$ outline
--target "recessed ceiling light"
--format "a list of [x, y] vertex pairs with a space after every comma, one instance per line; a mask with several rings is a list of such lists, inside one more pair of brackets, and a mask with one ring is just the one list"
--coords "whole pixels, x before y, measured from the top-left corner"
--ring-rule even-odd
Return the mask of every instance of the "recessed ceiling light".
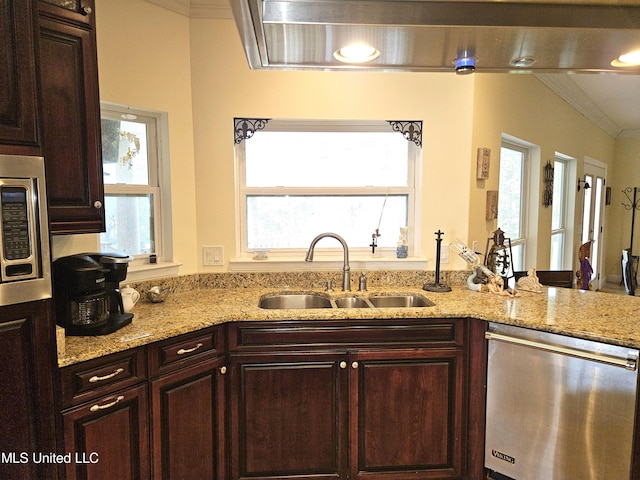
[[529, 67], [535, 63], [536, 59], [532, 57], [528, 56], [522, 56], [524, 57], [519, 57], [515, 58], [510, 61], [510, 65], [519, 68], [525, 68]]
[[615, 67], [631, 67], [640, 65], [640, 49], [635, 51], [630, 52], [621, 55], [616, 59], [611, 62], [611, 65]]
[[363, 63], [370, 62], [379, 57], [380, 51], [374, 47], [360, 44], [346, 46], [335, 51], [333, 55], [336, 60], [346, 63]]

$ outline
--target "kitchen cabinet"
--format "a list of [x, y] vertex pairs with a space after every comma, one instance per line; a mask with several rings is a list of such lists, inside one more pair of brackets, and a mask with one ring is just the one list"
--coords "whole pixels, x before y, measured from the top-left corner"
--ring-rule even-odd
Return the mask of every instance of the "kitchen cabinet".
[[104, 357], [65, 368], [61, 370], [63, 398], [62, 418], [64, 430], [64, 452], [71, 455], [70, 461], [65, 463], [67, 480], [98, 478], [121, 478], [140, 479], [149, 478], [150, 472], [148, 402], [148, 387], [146, 381], [146, 361], [144, 349], [136, 349]]
[[232, 359], [231, 364], [232, 385], [230, 394], [231, 418], [231, 478], [326, 479], [347, 478], [347, 406], [346, 402], [348, 374], [341, 371], [340, 364], [346, 365], [346, 354], [332, 353], [304, 352], [295, 354], [267, 355], [243, 355]]
[[482, 341], [471, 346], [470, 339], [477, 340], [482, 322], [472, 327], [466, 319], [432, 319], [428, 320], [383, 320], [361, 324], [333, 322], [299, 323], [284, 322], [234, 325], [230, 327], [230, 410], [231, 478], [236, 479], [271, 477], [280, 479], [377, 478], [405, 480], [427, 478], [450, 479], [475, 478], [469, 475], [482, 475], [482, 467], [471, 467], [470, 461], [482, 455], [474, 444], [482, 444], [478, 420], [467, 415], [481, 415], [483, 400], [470, 399], [469, 390], [483, 386], [477, 379], [472, 382], [472, 367], [483, 371]]
[[43, 151], [46, 165], [50, 223], [52, 234], [103, 232], [105, 228], [100, 119], [95, 22], [93, 0], [72, 1], [40, 0], [38, 4], [39, 50], [39, 63], [41, 86], [43, 139]]
[[0, 307], [0, 363], [2, 369], [0, 388], [0, 450], [2, 457], [0, 464], [0, 479], [14, 479], [57, 478], [57, 465], [49, 463], [34, 463], [33, 454], [56, 452], [55, 423], [56, 399], [54, 395], [56, 372], [55, 367], [54, 326], [51, 299], [19, 305]]
[[435, 349], [372, 351], [351, 354], [350, 394], [349, 398], [351, 445], [351, 478], [385, 477], [407, 480], [413, 478], [463, 478], [463, 451], [466, 433], [463, 427], [464, 395], [463, 373], [464, 357], [462, 349]]
[[225, 359], [218, 356], [223, 341], [222, 328], [214, 328], [162, 342], [149, 346], [150, 376], [165, 371], [150, 382], [152, 403], [151, 410], [153, 462], [153, 478], [225, 479], [225, 376], [226, 370]]
[[33, 1], [29, 0], [19, 0], [19, 1], [3, 2], [2, 15], [0, 15], [0, 83], [0, 153], [8, 154], [41, 155], [38, 135], [38, 98], [36, 74], [36, 47], [34, 29]]

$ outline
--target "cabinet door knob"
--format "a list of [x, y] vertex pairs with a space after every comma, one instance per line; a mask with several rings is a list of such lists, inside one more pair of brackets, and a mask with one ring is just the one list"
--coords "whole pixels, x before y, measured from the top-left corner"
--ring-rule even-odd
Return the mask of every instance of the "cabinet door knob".
[[98, 209], [102, 208], [102, 204], [103, 205], [101, 201], [95, 201], [93, 205], [94, 207], [94, 208]]
[[359, 365], [357, 361], [353, 361], [351, 365], [353, 369], [356, 369], [360, 366]]
[[347, 367], [347, 363], [345, 361], [341, 361], [339, 365], [341, 369], [345, 369]]
[[221, 368], [220, 366], [220, 372], [222, 375], [226, 374], [227, 370], [227, 367], [226, 366], [222, 366]]
[[92, 8], [88, 6], [85, 6], [81, 8], [83, 14], [88, 15], [92, 13]]

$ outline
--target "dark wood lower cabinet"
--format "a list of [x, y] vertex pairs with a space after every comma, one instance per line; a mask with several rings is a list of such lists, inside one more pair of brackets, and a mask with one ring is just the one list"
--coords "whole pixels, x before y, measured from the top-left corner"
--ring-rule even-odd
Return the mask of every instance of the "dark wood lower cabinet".
[[231, 362], [230, 408], [232, 461], [231, 468], [231, 479], [261, 478], [330, 479], [346, 478], [347, 446], [347, 405], [344, 401], [347, 390], [347, 375], [341, 365], [346, 365], [344, 354], [328, 353], [298, 354], [281, 355], [251, 355], [233, 358]]
[[391, 320], [374, 321], [242, 322], [207, 329], [62, 369], [65, 450], [80, 454], [85, 461], [66, 466], [67, 480], [117, 478], [248, 480], [437, 480], [479, 480], [483, 476], [484, 394], [486, 364], [485, 322], [463, 319]]
[[[230, 480], [259, 479], [378, 479], [382, 480], [465, 479], [482, 472], [482, 466], [470, 466], [469, 458], [478, 458], [482, 445], [481, 432], [468, 414], [483, 411], [483, 394], [471, 401], [470, 390], [484, 384], [472, 380], [470, 358], [480, 362], [478, 379], [483, 376], [482, 337], [475, 330], [482, 331], [482, 322], [470, 329], [467, 319], [398, 323], [347, 326], [339, 336], [340, 327], [326, 322], [321, 325], [301, 324], [297, 331], [287, 323], [243, 325], [230, 334]], [[324, 345], [313, 344], [313, 337], [325, 339]], [[466, 344], [471, 337], [481, 342], [475, 346]]]
[[463, 426], [464, 401], [463, 396], [463, 351], [459, 349], [422, 349], [407, 351], [385, 351], [356, 353], [351, 355], [350, 413], [351, 459], [351, 479], [379, 477], [409, 480], [423, 478], [463, 478], [463, 446], [465, 442], [465, 432]]
[[63, 412], [65, 443], [65, 452], [72, 454], [72, 461], [66, 464], [66, 480], [85, 479], [149, 479], [149, 466], [148, 457], [149, 445], [147, 384], [143, 384], [135, 387], [128, 388], [72, 408]]
[[153, 469], [153, 479], [219, 479], [224, 480], [224, 447], [225, 425], [223, 411], [220, 407], [224, 401], [224, 374], [226, 370], [222, 359], [216, 359], [179, 370], [173, 373], [164, 375], [151, 381], [152, 409], [152, 436], [154, 464]]
[[47, 462], [39, 462], [39, 454], [51, 454], [56, 452], [55, 419], [57, 409], [54, 396], [55, 388], [55, 341], [53, 337], [54, 324], [50, 299], [11, 306], [0, 307], [0, 363], [1, 367], [0, 398], [0, 478], [14, 480], [56, 478], [58, 465]]

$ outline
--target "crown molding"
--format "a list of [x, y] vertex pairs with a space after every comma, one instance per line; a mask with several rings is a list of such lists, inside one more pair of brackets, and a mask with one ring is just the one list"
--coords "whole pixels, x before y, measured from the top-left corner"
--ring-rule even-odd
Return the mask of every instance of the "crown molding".
[[562, 74], [554, 73], [548, 74], [540, 73], [535, 75], [539, 80], [578, 111], [608, 134], [615, 138], [621, 134], [621, 128], [606, 115], [572, 79], [570, 74]]
[[148, 2], [159, 6], [191, 18], [202, 18], [229, 19], [233, 18], [228, 0], [145, 0]]

